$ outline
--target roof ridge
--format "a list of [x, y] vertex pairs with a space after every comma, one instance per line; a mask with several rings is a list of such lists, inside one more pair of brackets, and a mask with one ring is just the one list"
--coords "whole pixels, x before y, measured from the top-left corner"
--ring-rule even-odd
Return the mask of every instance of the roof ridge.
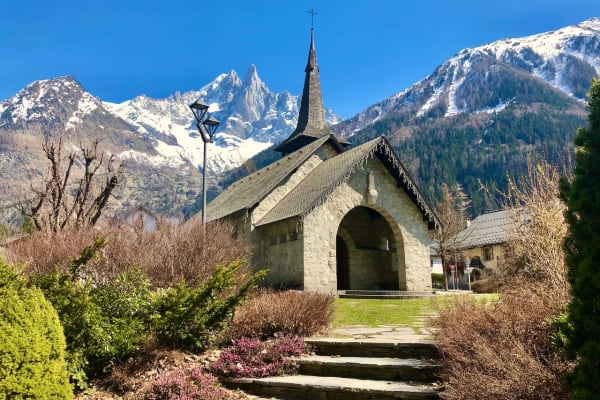
[[[377, 152], [380, 147], [383, 155], [389, 158], [393, 158], [386, 167], [396, 172], [404, 184], [408, 195], [433, 225], [440, 225], [439, 220], [400, 161], [387, 139], [382, 135], [351, 149], [325, 160], [314, 169], [297, 185], [284, 196], [277, 205], [256, 222], [256, 226], [264, 225], [298, 215], [302, 217], [320, 205], [331, 193], [351, 176], [358, 165]], [[350, 164], [344, 166], [340, 173], [335, 175], [325, 187], [325, 182], [312, 189], [318, 192], [308, 204], [295, 205], [301, 210], [286, 210], [285, 206], [300, 195], [296, 191], [311, 189], [309, 185], [312, 180], [326, 179], [325, 169], [331, 164], [344, 159], [350, 159]]]

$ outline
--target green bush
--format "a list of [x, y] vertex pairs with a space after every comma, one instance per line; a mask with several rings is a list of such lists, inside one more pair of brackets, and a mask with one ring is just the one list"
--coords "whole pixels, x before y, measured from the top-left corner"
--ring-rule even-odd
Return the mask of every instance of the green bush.
[[150, 316], [152, 294], [150, 281], [145, 273], [139, 269], [134, 267], [127, 270], [118, 275], [116, 279], [93, 289], [91, 293], [94, 302], [108, 319], [111, 333], [111, 341], [112, 353], [108, 362], [120, 360], [140, 349], [144, 344], [149, 335], [148, 328]]
[[101, 375], [109, 371], [111, 365], [126, 358], [141, 348], [149, 335], [148, 328], [148, 313], [150, 302], [150, 284], [146, 276], [138, 269], [130, 269], [118, 275], [116, 279], [103, 282], [94, 282], [86, 275], [85, 266], [106, 243], [104, 239], [97, 239], [91, 246], [86, 247], [79, 258], [72, 260], [67, 273], [54, 272], [38, 277], [35, 281], [55, 307], [62, 323], [67, 342], [69, 369], [73, 383], [80, 389], [85, 389], [87, 378]]
[[433, 273], [431, 274], [432, 280], [432, 288], [437, 289], [443, 289], [444, 287], [444, 274]]
[[217, 266], [212, 275], [203, 285], [197, 288], [191, 287], [183, 281], [168, 290], [156, 301], [154, 309], [155, 313], [154, 328], [159, 343], [167, 347], [197, 350], [206, 348], [220, 331], [225, 328], [227, 320], [232, 317], [235, 308], [255, 285], [256, 281], [263, 278], [266, 273], [262, 271], [248, 277], [240, 274], [240, 270], [245, 264], [245, 260], [238, 260], [225, 265]]
[[38, 288], [28, 288], [18, 275], [13, 267], [0, 260], [0, 399], [72, 399], [72, 389], [69, 384], [65, 356], [65, 338], [56, 312]]
[[185, 280], [167, 290], [153, 288], [147, 275], [141, 269], [131, 268], [114, 277], [102, 275], [102, 272], [86, 266], [107, 243], [106, 238], [96, 238], [93, 244], [85, 248], [79, 257], [72, 259], [66, 269], [32, 277], [32, 282], [40, 288], [57, 311], [63, 326], [67, 344], [67, 360], [71, 381], [79, 389], [85, 389], [89, 378], [99, 377], [109, 372], [112, 367], [140, 350], [154, 338], [160, 346], [175, 348], [202, 349], [223, 329], [233, 313], [235, 307], [262, 276], [262, 272], [249, 276], [244, 273], [245, 260], [235, 261], [223, 266], [217, 266], [211, 276], [199, 287], [192, 286], [195, 282], [189, 283]]

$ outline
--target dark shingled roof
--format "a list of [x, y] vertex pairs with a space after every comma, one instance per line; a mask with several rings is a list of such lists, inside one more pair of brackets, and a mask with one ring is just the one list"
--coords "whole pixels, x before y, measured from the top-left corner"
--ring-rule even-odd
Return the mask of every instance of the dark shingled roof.
[[332, 136], [327, 135], [288, 155], [275, 162], [232, 184], [214, 199], [211, 203], [207, 205], [207, 220], [214, 220], [242, 211], [246, 211], [253, 208], [261, 201], [298, 167], [303, 163], [320, 147], [329, 140], [336, 141]]
[[420, 209], [431, 228], [439, 225], [439, 220], [398, 158], [388, 141], [382, 136], [339, 154], [324, 161], [311, 172], [255, 225], [260, 226], [293, 217], [306, 215], [312, 209], [322, 203], [333, 190], [349, 178], [355, 168], [368, 158], [375, 155], [380, 159], [396, 179], [400, 187], [404, 188], [409, 196]]
[[515, 208], [511, 209], [503, 210], [483, 214], [477, 217], [470, 223], [469, 227], [460, 232], [457, 236], [456, 242], [460, 248], [466, 249], [505, 243], [509, 241], [512, 230], [514, 230], [516, 218], [523, 219], [527, 219], [527, 213], [521, 208]]

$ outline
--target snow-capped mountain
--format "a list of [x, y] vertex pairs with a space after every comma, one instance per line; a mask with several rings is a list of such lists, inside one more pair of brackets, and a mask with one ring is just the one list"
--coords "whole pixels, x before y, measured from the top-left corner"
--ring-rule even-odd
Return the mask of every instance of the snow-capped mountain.
[[[211, 186], [217, 174], [240, 165], [252, 156], [287, 137], [295, 128], [300, 98], [287, 92], [273, 93], [259, 77], [253, 64], [242, 81], [234, 71], [219, 76], [200, 90], [174, 94], [164, 100], [140, 96], [120, 104], [104, 102], [87, 91], [73, 77], [67, 76], [33, 82], [10, 98], [0, 103], [0, 184], [4, 188], [0, 202], [0, 210], [8, 204], [27, 196], [30, 185], [40, 180], [46, 164], [41, 148], [44, 137], [63, 137], [67, 151], [95, 138], [101, 138], [101, 148], [127, 162], [128, 180], [117, 195], [122, 207], [131, 207], [142, 204], [151, 210], [166, 214], [177, 214], [188, 209], [200, 191], [203, 144], [199, 138], [189, 104], [199, 99], [210, 105], [209, 111], [221, 121], [214, 144], [209, 145], [208, 169]], [[330, 122], [338, 122], [339, 118], [329, 111]]]
[[481, 183], [507, 191], [507, 176], [517, 179], [526, 174], [528, 161], [544, 159], [553, 165], [566, 166], [572, 160], [574, 136], [578, 128], [587, 124], [586, 95], [593, 77], [600, 75], [600, 18], [593, 18], [578, 24], [553, 31], [521, 38], [504, 39], [475, 48], [464, 49], [435, 69], [432, 74], [403, 91], [376, 104], [333, 128], [339, 133], [352, 134], [351, 142], [359, 143], [384, 133], [392, 143], [415, 178], [433, 199], [443, 183], [450, 186], [460, 185], [472, 201], [474, 215], [500, 206], [493, 197], [481, 190]]
[[107, 110], [99, 99], [88, 92], [71, 75], [52, 79], [36, 81], [30, 84], [12, 97], [0, 103], [0, 130], [3, 140], [7, 141], [12, 137], [21, 137], [52, 136], [60, 134], [75, 141], [91, 137], [99, 137], [106, 148], [112, 152], [118, 154], [124, 150], [141, 152], [150, 156], [158, 155], [150, 143], [142, 139], [129, 124]]
[[516, 100], [515, 94], [518, 87], [502, 87], [502, 80], [517, 71], [547, 83], [556, 89], [574, 99], [584, 100], [592, 78], [600, 73], [600, 18], [592, 18], [579, 24], [548, 32], [521, 38], [503, 39], [480, 47], [464, 49], [441, 65], [430, 75], [406, 89], [370, 107], [336, 127], [336, 131], [349, 135], [358, 131], [395, 112], [410, 111], [414, 117], [449, 116], [460, 114], [497, 112]]
[[[104, 102], [106, 108], [134, 126], [142, 136], [151, 140], [160, 154], [168, 158], [182, 158], [188, 160], [197, 167], [202, 167], [203, 144], [199, 137], [188, 105], [200, 98], [209, 106], [209, 112], [222, 122], [215, 136], [215, 146], [210, 146], [207, 170], [213, 173], [219, 173], [236, 167], [257, 153], [286, 138], [295, 129], [299, 107], [299, 97], [288, 92], [273, 93], [259, 77], [255, 66], [251, 65], [242, 81], [235, 71], [221, 75], [198, 91], [189, 91], [182, 94], [178, 93], [164, 99], [153, 99], [143, 95], [119, 104]], [[331, 124], [341, 121], [331, 110], [328, 115]]]
[[[117, 199], [113, 211], [144, 205], [153, 210], [171, 214], [178, 214], [184, 206], [194, 201], [200, 185], [200, 175], [197, 168], [184, 158], [166, 157], [157, 151], [153, 141], [140, 135], [133, 126], [108, 110], [100, 100], [88, 92], [72, 77], [67, 76], [52, 79], [33, 82], [12, 97], [0, 103], [0, 203], [0, 214], [10, 214], [3, 220], [10, 220], [15, 214], [14, 203], [32, 197], [32, 188], [40, 185], [47, 166], [47, 161], [41, 148], [45, 138], [63, 137], [62, 152], [64, 156], [76, 150], [81, 144], [85, 146], [96, 138], [100, 139], [100, 147], [102, 151], [116, 156], [127, 163], [127, 174], [115, 195]], [[163, 192], [165, 187], [170, 187], [168, 193]]]
[[[428, 179], [428, 174], [448, 183], [472, 178], [478, 170], [498, 170], [502, 176], [510, 158], [544, 145], [545, 154], [564, 150], [570, 142], [569, 133], [585, 119], [585, 95], [592, 77], [600, 74], [600, 18], [594, 18], [576, 25], [523, 38], [505, 39], [472, 49], [464, 49], [442, 64], [430, 75], [403, 91], [334, 126], [334, 130], [343, 135], [355, 134], [355, 143], [376, 135], [385, 134], [397, 145], [401, 155], [415, 176], [431, 188], [438, 187], [440, 182]], [[255, 67], [251, 66], [242, 80], [234, 71], [220, 76], [200, 89], [174, 94], [163, 100], [140, 96], [119, 104], [104, 102], [88, 92], [71, 76], [34, 82], [0, 104], [0, 188], [0, 212], [6, 204], [22, 199], [30, 184], [40, 179], [46, 164], [41, 149], [42, 137], [60, 135], [69, 139], [71, 148], [86, 139], [100, 137], [105, 150], [128, 162], [128, 181], [116, 195], [123, 208], [143, 205], [152, 210], [167, 214], [176, 214], [189, 208], [199, 193], [202, 146], [188, 105], [199, 98], [211, 106], [209, 111], [221, 121], [214, 144], [209, 146], [209, 169], [213, 186], [218, 173], [239, 165], [254, 154], [287, 137], [295, 127], [300, 98], [287, 92], [272, 93], [259, 77]], [[329, 110], [328, 121], [334, 123], [340, 120]], [[446, 142], [447, 132], [454, 132], [454, 143]], [[440, 160], [454, 167], [448, 168], [438, 165]]]

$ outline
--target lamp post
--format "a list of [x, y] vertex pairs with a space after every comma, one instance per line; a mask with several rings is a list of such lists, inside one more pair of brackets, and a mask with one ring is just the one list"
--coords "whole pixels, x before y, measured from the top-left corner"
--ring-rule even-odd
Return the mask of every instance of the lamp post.
[[196, 126], [203, 141], [203, 173], [202, 196], [202, 225], [204, 226], [206, 222], [206, 171], [207, 149], [207, 144], [213, 142], [213, 137], [220, 122], [214, 117], [208, 114], [208, 110], [209, 106], [197, 99], [195, 102], [189, 105], [189, 106], [193, 113], [196, 121]]

